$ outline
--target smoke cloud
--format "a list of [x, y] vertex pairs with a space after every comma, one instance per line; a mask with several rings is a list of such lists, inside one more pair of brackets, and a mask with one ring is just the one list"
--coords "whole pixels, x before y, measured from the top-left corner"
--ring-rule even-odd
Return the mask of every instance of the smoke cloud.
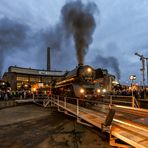
[[114, 57], [109, 56], [111, 57], [104, 57], [100, 55], [97, 55], [95, 59], [92, 61], [92, 65], [96, 66], [98, 69], [98, 67], [107, 68], [111, 68], [115, 73], [118, 80], [120, 80], [120, 72], [118, 60]]
[[[51, 49], [51, 54], [57, 57], [58, 55], [58, 58], [54, 59], [52, 59], [52, 67], [62, 68], [63, 67], [69, 67], [68, 64], [73, 61], [75, 64], [74, 53], [73, 49], [76, 49], [77, 60], [79, 64], [83, 64], [84, 62], [84, 58], [86, 54], [90, 44], [92, 43], [92, 35], [95, 29], [96, 25], [95, 20], [93, 15], [96, 11], [99, 12], [97, 7], [95, 3], [91, 2], [86, 4], [83, 4], [80, 0], [76, 0], [78, 1], [69, 2], [64, 5], [61, 10], [61, 16], [59, 22], [54, 26], [41, 31], [39, 35], [41, 39], [47, 47], [48, 45]], [[59, 64], [54, 64], [57, 63]]]
[[[35, 60], [34, 62], [37, 67], [43, 68], [46, 63], [47, 52], [46, 51], [47, 47], [50, 47], [52, 51], [51, 50], [52, 57], [57, 57], [52, 59], [51, 64], [52, 64], [51, 68], [55, 67], [59, 69], [63, 69], [63, 67], [67, 68], [76, 62], [74, 56], [74, 49], [76, 49], [77, 59], [79, 64], [84, 64], [84, 57], [86, 54], [90, 44], [91, 44], [93, 39], [92, 36], [96, 26], [95, 20], [93, 14], [98, 10], [96, 4], [92, 2], [83, 4], [80, 0], [69, 2], [62, 7], [61, 12], [61, 16], [59, 22], [55, 26], [43, 29], [44, 30], [32, 30], [28, 25], [23, 22], [21, 23], [17, 20], [12, 20], [5, 17], [0, 20], [0, 76], [1, 76], [5, 66], [4, 66], [7, 59], [12, 54], [19, 53], [23, 54], [28, 52], [28, 56], [24, 56], [24, 65], [19, 65], [19, 61], [23, 60], [18, 56], [18, 63], [12, 63], [20, 66], [26, 66], [25, 62], [31, 59]], [[32, 57], [31, 52], [34, 56], [32, 59], [31, 55]]]
[[19, 50], [18, 49], [23, 47], [27, 36], [27, 33], [29, 29], [29, 27], [25, 25], [9, 19], [7, 18], [2, 18], [0, 21], [0, 76], [2, 75], [2, 71], [4, 63], [4, 61], [7, 54], [12, 55], [10, 54], [17, 51], [15, 50]]
[[84, 5], [80, 0], [76, 0], [78, 1], [70, 2], [64, 5], [61, 12], [62, 14], [62, 18], [63, 24], [65, 28], [66, 34], [68, 36], [72, 35], [74, 39], [77, 56], [77, 59], [79, 64], [83, 64], [84, 62], [84, 57], [86, 54], [90, 44], [92, 43], [92, 35], [95, 29], [96, 25], [95, 20], [93, 15], [94, 13], [97, 9], [97, 7], [95, 3], [88, 3]]

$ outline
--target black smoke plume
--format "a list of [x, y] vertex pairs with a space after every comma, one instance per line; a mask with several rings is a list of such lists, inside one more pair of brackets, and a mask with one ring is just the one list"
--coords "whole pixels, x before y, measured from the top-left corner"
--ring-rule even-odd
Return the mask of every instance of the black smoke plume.
[[86, 54], [90, 44], [92, 43], [92, 35], [96, 26], [95, 20], [93, 15], [94, 13], [97, 9], [97, 7], [95, 3], [90, 3], [84, 4], [79, 0], [71, 2], [65, 4], [62, 9], [62, 19], [64, 27], [65, 27], [66, 33], [67, 36], [72, 35], [74, 39], [77, 56], [77, 59], [79, 64], [83, 64], [85, 54]]
[[104, 69], [105, 68], [110, 68], [114, 71], [116, 75], [118, 80], [120, 80], [120, 72], [118, 60], [114, 57], [109, 56], [111, 57], [104, 57], [100, 55], [97, 55], [95, 59], [94, 60], [93, 62], [92, 60], [92, 65], [96, 66], [97, 68], [100, 67]]
[[2, 18], [0, 21], [0, 77], [2, 74], [3, 67], [4, 61], [5, 59], [8, 54], [11, 56], [11, 53], [16, 52], [17, 49], [22, 48], [23, 45], [24, 47], [25, 38], [26, 40], [27, 33], [29, 29], [26, 25], [19, 23], [15, 21], [13, 21], [7, 18]]
[[[54, 27], [49, 26], [49, 28], [45, 28], [42, 30], [31, 30], [31, 28], [23, 22], [21, 23], [17, 20], [12, 20], [5, 18], [0, 19], [0, 76], [4, 70], [5, 60], [12, 54], [22, 52], [23, 49], [25, 54], [26, 52], [30, 53], [30, 52], [34, 55], [34, 59], [37, 66], [37, 68], [43, 68], [46, 62], [46, 51], [47, 47], [51, 47], [51, 55], [57, 59], [53, 58], [51, 62], [52, 66], [50, 67], [62, 68], [66, 68], [71, 66], [75, 62], [73, 57], [74, 51], [69, 49], [74, 49], [73, 42], [73, 38], [77, 54], [78, 63], [83, 64], [84, 60], [84, 57], [87, 52], [88, 48], [92, 41], [92, 35], [96, 26], [95, 21], [93, 15], [96, 10], [98, 10], [96, 4], [92, 3], [92, 2], [83, 4], [80, 0], [69, 2], [64, 5], [61, 10], [61, 17], [58, 23]], [[26, 65], [26, 62], [31, 59], [31, 54], [28, 54], [28, 57], [24, 57], [24, 65]], [[22, 61], [18, 55], [18, 61]], [[10, 62], [9, 65], [13, 65]], [[34, 54], [37, 52], [37, 55]], [[24, 66], [18, 64], [20, 66]]]
[[[78, 64], [83, 64], [84, 60], [84, 57], [87, 52], [88, 48], [92, 41], [92, 35], [96, 26], [95, 20], [93, 15], [95, 11], [99, 12], [97, 7], [95, 3], [90, 3], [84, 4], [79, 0], [78, 0], [76, 1], [69, 2], [64, 5], [61, 10], [61, 17], [58, 23], [54, 26], [41, 31], [37, 36], [41, 36], [40, 37], [46, 46], [47, 47], [48, 45], [51, 49], [51, 55], [58, 57], [59, 58], [53, 59], [52, 60], [52, 67], [60, 68], [64, 68], [69, 67], [70, 63], [74, 63], [75, 61], [73, 57], [74, 54], [73, 49], [74, 47], [76, 50]], [[73, 46], [73, 42], [74, 40], [75, 47]], [[73, 50], [68, 50], [71, 49]]]

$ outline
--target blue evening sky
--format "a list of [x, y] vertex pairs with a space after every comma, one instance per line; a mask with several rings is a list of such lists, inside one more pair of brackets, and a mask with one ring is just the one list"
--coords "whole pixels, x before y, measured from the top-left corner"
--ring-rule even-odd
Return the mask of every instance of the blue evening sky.
[[[135, 51], [141, 54], [148, 58], [148, 0], [82, 0], [82, 2], [86, 3], [91, 1], [96, 3], [99, 11], [94, 14], [96, 22], [96, 27], [95, 31], [93, 35], [93, 41], [89, 48], [87, 55], [85, 57], [85, 63], [89, 64], [95, 59], [98, 54], [105, 58], [110, 57], [114, 57], [118, 60], [119, 66], [121, 73], [121, 82], [125, 82], [129, 81], [129, 76], [134, 73], [137, 77], [137, 82], [140, 83], [141, 79], [141, 74], [140, 70], [141, 66], [141, 62], [138, 57], [134, 55]], [[31, 33], [35, 33], [38, 32], [37, 37], [41, 30], [46, 30], [47, 28], [51, 28], [59, 22], [60, 18], [60, 13], [61, 9], [65, 3], [71, 0], [0, 0], [0, 21], [5, 18], [25, 24], [30, 27]], [[22, 48], [27, 48], [22, 50], [20, 46], [20, 49], [8, 54], [5, 53], [5, 57], [3, 65], [3, 72], [7, 70], [8, 66], [15, 65], [25, 67], [30, 67], [35, 68], [46, 69], [46, 65], [45, 52], [42, 54], [39, 50], [44, 46], [38, 45], [39, 37], [36, 41], [31, 38], [30, 42], [27, 42], [29, 45]], [[75, 55], [72, 56], [68, 54], [75, 54], [74, 50], [71, 52], [66, 49], [62, 49], [65, 54], [65, 58], [67, 58], [67, 62], [63, 62], [63, 66], [59, 67], [59, 64], [55, 65], [53, 69], [62, 70], [70, 69], [74, 68], [77, 63]], [[108, 68], [110, 73], [115, 73], [108, 66]], [[55, 58], [56, 54], [51, 59]], [[52, 60], [55, 62], [56, 60]]]

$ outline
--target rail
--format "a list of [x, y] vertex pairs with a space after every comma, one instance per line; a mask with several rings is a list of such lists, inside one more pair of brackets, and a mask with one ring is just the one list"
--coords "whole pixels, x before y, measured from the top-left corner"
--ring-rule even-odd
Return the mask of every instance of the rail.
[[118, 105], [123, 104], [121, 105], [129, 106], [137, 108], [140, 108], [139, 104], [135, 97], [133, 96], [128, 96], [114, 95], [109, 95], [109, 100], [108, 98], [104, 98], [103, 100], [105, 103], [105, 101], [111, 105]]

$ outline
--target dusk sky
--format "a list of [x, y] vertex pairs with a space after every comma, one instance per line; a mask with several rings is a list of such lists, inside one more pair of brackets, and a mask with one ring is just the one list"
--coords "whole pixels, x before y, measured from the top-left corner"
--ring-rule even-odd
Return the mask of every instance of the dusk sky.
[[[67, 39], [63, 39], [61, 23], [61, 11], [64, 5], [74, 1], [68, 0], [4, 0], [0, 0], [0, 65], [2, 73], [6, 71], [10, 65], [14, 65], [22, 67], [28, 67], [40, 69], [46, 69], [46, 49], [48, 46], [52, 48], [51, 55], [52, 70], [72, 70], [77, 64], [76, 52], [75, 49], [74, 42], [71, 36]], [[82, 0], [83, 5], [87, 7], [87, 3], [94, 4], [91, 6], [97, 5], [93, 13], [96, 25], [92, 35], [93, 39], [89, 46], [84, 59], [84, 63], [94, 66], [95, 68], [99, 68], [99, 67], [108, 69], [109, 73], [117, 75], [116, 69], [120, 74], [120, 81], [124, 83], [128, 81], [131, 74], [135, 74], [137, 77], [137, 82], [140, 83], [141, 79], [141, 74], [140, 70], [141, 66], [141, 62], [138, 57], [133, 53], [137, 52], [148, 58], [148, 0]], [[54, 39], [61, 42], [60, 47], [56, 45], [52, 42]], [[115, 67], [112, 65], [115, 64]]]

